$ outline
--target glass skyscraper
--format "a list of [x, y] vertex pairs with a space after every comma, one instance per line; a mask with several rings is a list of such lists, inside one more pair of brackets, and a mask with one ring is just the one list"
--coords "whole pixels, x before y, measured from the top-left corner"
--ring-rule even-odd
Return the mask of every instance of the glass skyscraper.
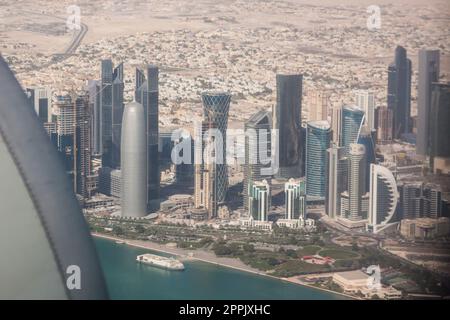
[[143, 105], [146, 122], [147, 160], [147, 183], [148, 187], [147, 192], [148, 209], [152, 212], [159, 210], [160, 206], [160, 180], [159, 157], [158, 145], [159, 141], [159, 70], [157, 66], [153, 65], [148, 65], [145, 71], [136, 68], [136, 83], [135, 100]]
[[305, 178], [295, 179], [291, 178], [285, 184], [285, 219], [297, 219], [301, 218], [305, 219], [306, 215], [306, 193]]
[[101, 61], [101, 86], [100, 90], [101, 122], [101, 134], [102, 166], [105, 167], [118, 168], [120, 165], [120, 137], [123, 109], [123, 93], [124, 89], [123, 76], [123, 63], [113, 69], [113, 65], [111, 59]]
[[331, 128], [328, 121], [310, 121], [307, 123], [306, 144], [306, 193], [309, 200], [325, 200], [326, 184], [326, 160], [327, 150], [330, 146], [331, 136]]
[[431, 107], [432, 83], [439, 81], [440, 63], [440, 54], [439, 50], [419, 50], [419, 63], [418, 86], [418, 102], [417, 106], [418, 110], [417, 136], [416, 141], [416, 150], [418, 154], [425, 155], [429, 155], [429, 141], [430, 127]]
[[342, 108], [341, 125], [341, 141], [340, 145], [345, 148], [348, 153], [349, 149], [349, 145], [353, 143], [357, 143], [358, 135], [363, 124], [364, 112], [363, 110], [356, 106], [345, 106]]
[[260, 154], [263, 142], [266, 148], [266, 155], [270, 160], [271, 152], [271, 117], [269, 112], [265, 111], [259, 111], [252, 116], [245, 124], [245, 129], [246, 133], [245, 140], [245, 158], [244, 171], [243, 194], [243, 199], [244, 209], [249, 210], [249, 194], [253, 182], [265, 179], [270, 182], [270, 176], [262, 176], [262, 169], [265, 168], [270, 167], [270, 163], [268, 164], [263, 163]]
[[302, 89], [302, 82], [303, 76], [299, 74], [283, 75], [279, 74], [276, 76], [277, 92], [277, 100], [276, 105], [273, 111], [273, 129], [278, 129], [277, 144], [279, 155], [279, 170], [277, 177], [286, 179], [293, 178], [298, 178], [304, 175], [304, 165], [303, 161], [304, 153], [304, 146], [302, 142], [301, 117]]
[[[231, 94], [222, 92], [202, 93], [203, 111], [203, 118], [201, 131], [195, 139], [200, 139], [201, 150], [196, 150], [195, 187], [195, 206], [198, 208], [204, 207], [208, 212], [209, 219], [217, 216], [218, 205], [224, 202], [228, 188], [228, 173], [226, 159], [226, 139], [228, 120], [228, 115], [231, 99]], [[218, 137], [215, 133], [222, 135], [222, 143], [215, 139]], [[205, 152], [207, 159], [202, 159]], [[202, 156], [201, 162], [197, 157]]]
[[393, 137], [398, 140], [403, 134], [407, 134], [411, 132], [411, 121], [410, 116], [411, 112], [411, 108], [410, 104], [411, 100], [411, 60], [407, 58], [407, 54], [406, 49], [398, 45], [395, 51], [395, 61], [388, 67], [388, 98], [387, 103], [389, 108], [393, 110]]

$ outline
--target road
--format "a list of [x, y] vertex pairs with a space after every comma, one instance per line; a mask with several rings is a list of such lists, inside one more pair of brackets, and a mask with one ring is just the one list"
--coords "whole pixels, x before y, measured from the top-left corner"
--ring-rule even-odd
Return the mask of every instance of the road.
[[[71, 41], [64, 51], [63, 53], [58, 53], [54, 54], [52, 59], [47, 63], [37, 68], [37, 70], [41, 69], [46, 68], [51, 65], [62, 61], [66, 59], [71, 55], [75, 53], [88, 31], [89, 30], [88, 25], [80, 21], [80, 30], [74, 30], [74, 34]], [[48, 17], [66, 22], [68, 18], [60, 17], [48, 14], [43, 13], [39, 13], [39, 15]], [[36, 14], [36, 12], [28, 11], [24, 10], [25, 13], [32, 14]]]

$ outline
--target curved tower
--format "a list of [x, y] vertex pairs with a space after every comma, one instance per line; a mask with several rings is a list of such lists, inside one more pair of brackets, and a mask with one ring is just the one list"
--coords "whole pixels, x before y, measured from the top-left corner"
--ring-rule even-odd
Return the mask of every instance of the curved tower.
[[133, 217], [141, 217], [145, 216], [147, 212], [146, 208], [147, 200], [147, 166], [146, 143], [146, 123], [144, 115], [144, 110], [142, 105], [136, 102], [133, 102], [126, 105], [123, 115], [122, 125], [121, 154], [122, 186], [122, 216]]
[[391, 171], [385, 167], [380, 165], [370, 164], [370, 188], [369, 211], [369, 222], [367, 226], [367, 230], [377, 233], [380, 231], [392, 221], [396, 210], [399, 197], [396, 181]]
[[[212, 129], [218, 129], [222, 136], [222, 159], [216, 159], [216, 162], [214, 166], [210, 171], [214, 173], [210, 178], [213, 180], [213, 187], [208, 197], [210, 196], [214, 199], [211, 199], [213, 206], [224, 201], [228, 187], [228, 179], [226, 159], [226, 136], [228, 120], [228, 114], [230, 105], [231, 97], [229, 93], [214, 92], [210, 93], [206, 93], [202, 94], [203, 110], [204, 116], [203, 127], [205, 130]], [[220, 151], [215, 151], [217, 157], [220, 157]]]

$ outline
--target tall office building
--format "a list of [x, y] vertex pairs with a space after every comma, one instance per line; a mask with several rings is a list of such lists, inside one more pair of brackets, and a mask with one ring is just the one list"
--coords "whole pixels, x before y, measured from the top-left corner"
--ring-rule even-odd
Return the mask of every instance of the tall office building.
[[331, 129], [328, 121], [322, 121], [310, 121], [307, 123], [306, 144], [306, 190], [308, 201], [313, 200], [324, 200], [326, 192], [326, 160], [327, 150], [330, 146], [331, 136]]
[[121, 192], [121, 202], [122, 216], [127, 217], [144, 217], [147, 213], [147, 172], [146, 135], [146, 124], [143, 106], [139, 103], [133, 102], [126, 105], [123, 115], [123, 128], [121, 140], [121, 171], [122, 175]]
[[254, 220], [263, 221], [268, 221], [268, 217], [271, 205], [271, 193], [270, 186], [267, 180], [261, 181], [254, 181], [251, 186], [249, 194], [249, 214]]
[[366, 191], [366, 185], [365, 181], [367, 166], [367, 162], [365, 158], [365, 149], [364, 145], [351, 143], [349, 147], [348, 160], [348, 190], [341, 194], [341, 217], [352, 222], [358, 222], [367, 219], [369, 201], [369, 195]]
[[423, 206], [423, 216], [431, 218], [440, 218], [442, 215], [442, 191], [441, 187], [435, 184], [430, 183], [424, 185], [422, 190]]
[[342, 108], [341, 129], [341, 141], [340, 145], [346, 148], [347, 152], [348, 152], [350, 148], [350, 144], [357, 143], [358, 136], [364, 121], [364, 111], [356, 106], [345, 106]]
[[90, 186], [92, 178], [91, 173], [91, 154], [89, 101], [87, 95], [83, 95], [75, 98], [75, 102], [70, 96], [57, 96], [54, 106], [56, 117], [57, 147], [66, 170], [73, 184], [74, 191], [86, 198], [90, 197], [92, 190]]
[[147, 198], [149, 211], [154, 212], [160, 209], [160, 180], [159, 157], [158, 149], [159, 137], [159, 70], [157, 66], [153, 65], [148, 65], [145, 71], [140, 69], [136, 69], [136, 79], [135, 100], [143, 105], [146, 122], [147, 160], [147, 177], [148, 193]]
[[432, 163], [432, 167], [434, 167], [433, 159], [438, 158], [450, 158], [450, 82], [446, 83], [434, 83], [432, 87], [431, 107], [431, 111], [429, 131], [429, 153]]
[[65, 168], [73, 184], [74, 178], [73, 176], [74, 172], [74, 155], [73, 151], [74, 141], [75, 115], [74, 105], [70, 96], [57, 96], [55, 100], [54, 107], [56, 116], [57, 140], [57, 148]]
[[291, 178], [285, 184], [285, 219], [293, 219], [306, 218], [306, 187], [304, 178], [296, 179]]
[[430, 183], [426, 184], [422, 183], [407, 183], [402, 186], [401, 198], [402, 216], [403, 219], [413, 219], [425, 217], [432, 218], [438, 218], [442, 216], [442, 191], [440, 186]]
[[357, 143], [365, 146], [365, 150], [366, 154], [365, 157], [367, 162], [366, 169], [367, 167], [366, 174], [366, 190], [369, 190], [370, 175], [370, 171], [369, 169], [371, 164], [376, 164], [376, 156], [375, 152], [376, 148], [375, 140], [376, 132], [375, 130], [370, 130], [368, 126], [363, 125], [358, 136]]
[[376, 115], [377, 123], [377, 141], [383, 144], [392, 141], [393, 137], [393, 110], [385, 106], [382, 106], [377, 108], [376, 112], [377, 116]]
[[116, 168], [120, 166], [120, 155], [121, 131], [123, 108], [123, 93], [124, 89], [123, 76], [123, 63], [119, 64], [116, 68], [113, 68], [112, 60], [101, 60], [101, 82], [99, 96], [100, 94], [101, 122], [101, 139], [100, 143], [102, 152], [102, 166], [107, 167]]
[[303, 76], [298, 74], [286, 75], [277, 74], [276, 78], [277, 86], [277, 101], [273, 111], [273, 129], [278, 130], [277, 144], [279, 155], [279, 169], [277, 177], [287, 179], [300, 177], [304, 175], [304, 165], [303, 161], [304, 153], [304, 146], [302, 142], [301, 117], [302, 82]]
[[335, 220], [340, 215], [341, 203], [341, 193], [347, 190], [347, 186], [348, 180], [347, 176], [348, 166], [345, 148], [333, 144], [327, 151], [327, 169], [326, 175], [327, 179], [326, 184], [326, 203], [325, 207], [327, 215]]
[[427, 50], [423, 49], [419, 51], [419, 63], [418, 86], [418, 120], [416, 144], [416, 150], [417, 154], [425, 155], [429, 155], [430, 118], [432, 115], [431, 110], [431, 106], [432, 84], [439, 81], [440, 58], [440, 54], [439, 50]]
[[376, 109], [375, 102], [375, 98], [373, 94], [366, 90], [360, 90], [355, 93], [355, 95], [356, 105], [364, 111], [365, 116], [364, 120], [364, 124], [369, 127], [370, 131], [376, 129], [375, 124], [375, 113]]
[[401, 186], [401, 197], [402, 219], [411, 219], [420, 218], [422, 214], [422, 183], [408, 183]]
[[396, 181], [391, 171], [385, 167], [379, 165], [371, 164], [370, 167], [370, 177], [369, 220], [366, 229], [371, 232], [378, 233], [393, 222], [396, 211], [399, 198]]
[[407, 134], [411, 132], [411, 105], [410, 107], [411, 99], [411, 74], [412, 70], [411, 65], [411, 61], [407, 57], [406, 49], [398, 45], [395, 51], [395, 61], [388, 67], [388, 93], [387, 104], [389, 109], [393, 110], [393, 137], [397, 139], [401, 138], [403, 134]]
[[[197, 133], [197, 149], [195, 153], [195, 205], [197, 208], [204, 207], [208, 212], [209, 218], [216, 218], [218, 206], [225, 201], [228, 185], [228, 173], [226, 159], [226, 137], [228, 118], [231, 96], [229, 93], [217, 92], [202, 94], [203, 110], [203, 119], [201, 131]], [[218, 135], [221, 135], [221, 142]], [[206, 158], [202, 158], [204, 154]]]
[[331, 110], [331, 123], [332, 137], [332, 141], [337, 145], [339, 145], [341, 140], [341, 135], [342, 123], [341, 125], [342, 117], [342, 106], [338, 105], [340, 106], [333, 106]]
[[42, 123], [46, 123], [53, 122], [52, 113], [52, 92], [50, 88], [46, 87], [39, 87], [37, 88], [27, 88], [26, 93], [35, 111]]
[[89, 98], [91, 126], [91, 134], [92, 148], [91, 150], [93, 155], [101, 155], [102, 151], [101, 146], [101, 109], [100, 98], [101, 82], [97, 80], [88, 80], [87, 87]]
[[76, 128], [74, 132], [75, 136], [74, 140], [75, 144], [74, 146], [75, 170], [75, 179], [76, 192], [86, 198], [90, 198], [93, 192], [95, 176], [92, 174], [91, 157], [91, 117], [89, 103], [89, 97], [87, 93], [85, 95], [77, 97], [76, 102]]
[[245, 140], [245, 155], [244, 172], [243, 191], [244, 209], [249, 210], [249, 193], [252, 187], [253, 181], [260, 181], [264, 179], [270, 183], [270, 176], [266, 176], [262, 170], [270, 167], [270, 163], [263, 163], [265, 159], [261, 159], [261, 155], [265, 148], [266, 152], [263, 156], [269, 159], [271, 158], [271, 116], [269, 112], [265, 111], [259, 111], [252, 116], [245, 124], [245, 129], [246, 133]]
[[309, 116], [309, 121], [313, 121], [328, 120], [328, 116], [329, 98], [330, 98], [329, 93], [323, 90], [314, 90], [308, 94], [308, 98], [309, 106], [308, 104]]

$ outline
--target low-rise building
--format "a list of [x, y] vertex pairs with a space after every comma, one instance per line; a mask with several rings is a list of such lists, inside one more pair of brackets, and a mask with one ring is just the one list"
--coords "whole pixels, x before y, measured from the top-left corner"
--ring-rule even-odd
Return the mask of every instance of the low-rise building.
[[413, 240], [417, 238], [422, 239], [432, 239], [438, 237], [446, 236], [450, 234], [450, 218], [442, 217], [437, 219], [427, 218], [407, 219], [403, 219], [400, 224], [400, 232], [402, 236], [408, 239]]

